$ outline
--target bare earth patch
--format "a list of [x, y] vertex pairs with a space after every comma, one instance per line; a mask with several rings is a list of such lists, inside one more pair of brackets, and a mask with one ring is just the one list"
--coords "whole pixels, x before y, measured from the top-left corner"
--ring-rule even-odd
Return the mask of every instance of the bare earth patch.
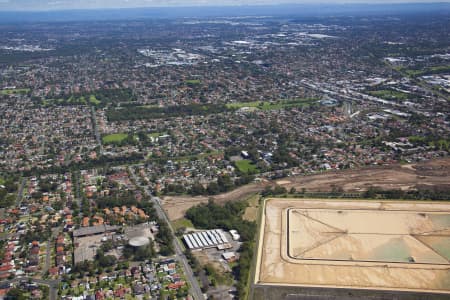
[[427, 186], [435, 186], [450, 187], [450, 158], [416, 164], [373, 167], [358, 169], [335, 171], [306, 176], [289, 177], [289, 183], [285, 182], [281, 185], [288, 189], [294, 187], [298, 192], [304, 187], [306, 191], [315, 192], [328, 192], [335, 188], [341, 189], [346, 192], [358, 192], [365, 191], [370, 187], [378, 187], [385, 190], [392, 189], [399, 189], [404, 190], [415, 189], [418, 185]]
[[258, 213], [259, 207], [259, 201], [260, 197], [259, 194], [256, 194], [247, 199], [249, 205], [246, 209], [242, 217], [244, 220], [251, 221], [256, 221]]
[[191, 207], [203, 203], [207, 202], [209, 198], [213, 199], [218, 203], [222, 203], [239, 200], [261, 191], [268, 185], [273, 185], [277, 184], [282, 186], [289, 190], [293, 187], [300, 192], [303, 188], [308, 192], [329, 192], [336, 188], [347, 192], [361, 192], [366, 190], [371, 187], [378, 187], [385, 190], [394, 189], [408, 190], [415, 189], [419, 186], [426, 187], [438, 187], [450, 189], [450, 158], [445, 158], [426, 162], [414, 164], [371, 167], [356, 169], [325, 172], [313, 175], [291, 177], [280, 179], [274, 182], [255, 183], [244, 186], [227, 193], [209, 197], [203, 196], [194, 197], [186, 196], [173, 196], [163, 197], [161, 202], [168, 215], [171, 220], [176, 220], [184, 217], [185, 212]]

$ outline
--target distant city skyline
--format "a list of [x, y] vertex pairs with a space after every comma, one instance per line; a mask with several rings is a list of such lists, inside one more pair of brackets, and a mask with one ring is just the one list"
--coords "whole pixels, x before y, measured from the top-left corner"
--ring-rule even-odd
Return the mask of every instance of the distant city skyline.
[[[290, 4], [361, 4], [365, 3], [382, 4], [407, 3], [430, 3], [430, 1], [422, 0], [321, 0], [317, 1], [309, 0], [226, 0], [219, 1], [203, 0], [52, 0], [48, 1], [36, 0], [0, 0], [0, 11], [15, 10], [34, 10], [54, 10], [77, 9], [99, 9], [147, 7], [172, 7], [195, 6], [229, 6], [252, 5], [267, 5]], [[450, 0], [437, 0], [431, 2], [450, 2]]]

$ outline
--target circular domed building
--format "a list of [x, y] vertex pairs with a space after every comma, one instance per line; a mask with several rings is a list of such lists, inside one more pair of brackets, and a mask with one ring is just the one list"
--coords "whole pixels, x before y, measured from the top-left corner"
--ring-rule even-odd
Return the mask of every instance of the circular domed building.
[[129, 243], [130, 246], [136, 247], [140, 247], [148, 245], [150, 242], [148, 238], [143, 236], [139, 236], [137, 237], [131, 238], [128, 243]]

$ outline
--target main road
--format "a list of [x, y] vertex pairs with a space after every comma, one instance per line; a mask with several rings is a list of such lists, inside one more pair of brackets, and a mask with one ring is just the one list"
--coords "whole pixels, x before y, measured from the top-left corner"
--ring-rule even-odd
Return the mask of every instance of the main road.
[[101, 137], [99, 132], [98, 127], [96, 120], [96, 111], [94, 105], [93, 107], [92, 105], [91, 110], [92, 125], [94, 132], [94, 134], [100, 150], [100, 154], [103, 154], [103, 147]]
[[52, 246], [52, 241], [56, 238], [59, 232], [62, 232], [63, 226], [61, 225], [55, 228], [52, 228], [51, 232], [51, 236], [49, 238], [47, 242], [46, 255], [46, 257], [44, 265], [42, 272], [43, 275], [48, 271], [51, 265], [51, 250], [55, 245], [53, 244]]
[[23, 197], [23, 192], [27, 182], [27, 179], [25, 178], [21, 178], [21, 181], [19, 186], [18, 189], [16, 201], [16, 206], [20, 207]]
[[180, 243], [176, 236], [172, 226], [165, 212], [161, 206], [159, 198], [153, 196], [149, 188], [140, 184], [139, 179], [136, 175], [132, 166], [129, 169], [133, 179], [134, 179], [136, 185], [142, 187], [147, 195], [150, 196], [151, 200], [153, 203], [159, 218], [164, 220], [167, 223], [173, 237], [173, 241], [177, 260], [182, 265], [187, 278], [190, 284], [190, 292], [196, 300], [203, 300], [204, 297], [197, 280], [195, 277], [186, 257], [183, 252], [183, 248]]

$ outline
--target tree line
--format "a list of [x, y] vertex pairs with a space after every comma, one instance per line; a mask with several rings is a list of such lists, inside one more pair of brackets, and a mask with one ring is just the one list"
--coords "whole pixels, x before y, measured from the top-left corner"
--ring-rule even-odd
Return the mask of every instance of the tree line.
[[150, 119], [157, 119], [175, 117], [186, 115], [205, 115], [221, 113], [228, 111], [233, 111], [234, 109], [229, 108], [223, 104], [191, 104], [187, 105], [183, 105], [163, 107], [126, 106], [119, 108], [109, 108], [106, 113], [109, 122], [129, 120]]
[[169, 184], [164, 188], [163, 193], [166, 194], [183, 194], [187, 193], [193, 196], [206, 195], [215, 195], [227, 192], [232, 190], [240, 186], [250, 183], [254, 180], [254, 176], [245, 174], [233, 180], [228, 174], [218, 175], [217, 181], [213, 181], [205, 186], [199, 182], [196, 182], [191, 185], [192, 186], [187, 188], [181, 184]]
[[11, 177], [11, 178], [6, 179], [3, 184], [0, 184], [0, 208], [5, 208], [9, 207], [15, 203], [16, 197], [15, 193], [17, 192], [18, 188], [18, 186], [16, 182], [17, 178], [15, 178]]
[[40, 168], [34, 167], [27, 171], [23, 171], [22, 175], [25, 177], [36, 176], [44, 174], [62, 173], [63, 174], [68, 172], [75, 171], [82, 169], [89, 169], [103, 167], [107, 167], [117, 165], [129, 164], [143, 161], [145, 156], [141, 153], [132, 153], [127, 156], [118, 156], [114, 157], [102, 155], [96, 159], [90, 159], [80, 163], [75, 162], [71, 162], [70, 164], [62, 166], [57, 166], [53, 165], [47, 168]]

